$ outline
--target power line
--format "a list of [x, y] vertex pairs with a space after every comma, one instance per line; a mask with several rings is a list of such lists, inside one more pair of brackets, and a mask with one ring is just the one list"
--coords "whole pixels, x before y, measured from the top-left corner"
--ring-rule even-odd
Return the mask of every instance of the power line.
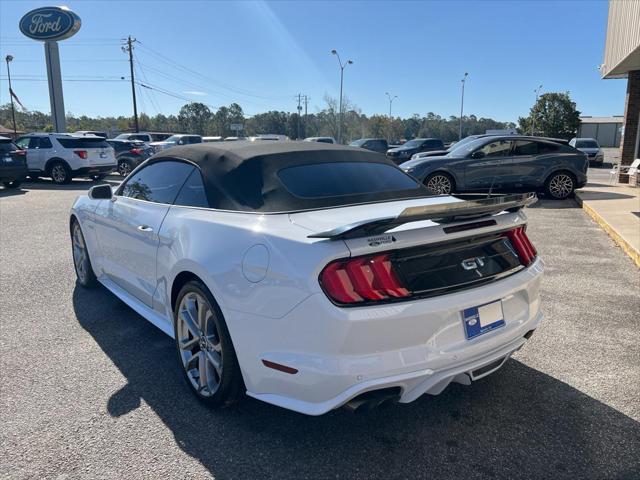
[[[138, 61], [139, 65], [144, 66], [145, 69], [153, 71], [155, 74], [170, 80], [177, 81], [190, 86], [194, 88], [197, 88], [204, 91], [209, 91], [209, 89], [201, 85], [196, 84], [188, 80], [180, 78], [162, 71], [156, 68], [150, 66], [146, 64], [143, 64]], [[233, 98], [225, 94], [219, 94], [226, 98]], [[218, 93], [217, 91], [213, 93]]]
[[[152, 106], [156, 112], [156, 114], [160, 114], [160, 109], [157, 102], [155, 98], [155, 93], [150, 90], [144, 90], [146, 94], [149, 99]], [[136, 56], [134, 52], [135, 67], [140, 73], [145, 82], [148, 81], [145, 73], [142, 67]]]
[[[74, 62], [81, 63], [79, 62], [86, 63], [94, 62], [101, 63], [117, 63], [115, 62], [122, 63], [128, 60], [118, 59], [119, 60], [113, 59], [65, 59], [65, 63]], [[42, 63], [42, 60], [28, 59], [18, 59], [12, 61], [15, 63]]]
[[[62, 82], [90, 82], [94, 83], [109, 82], [120, 82], [123, 80], [110, 80], [106, 79], [102, 80], [96, 79], [63, 79]], [[12, 76], [12, 81], [25, 82], [47, 82], [47, 78], [20, 78], [14, 79]], [[7, 76], [3, 77], [0, 77], [3, 80], [7, 80]]]
[[[101, 42], [119, 42], [123, 39], [120, 37], [96, 37], [90, 38], [84, 37], [80, 39], [75, 39], [72, 41], [78, 43]], [[19, 41], [32, 42], [28, 40], [23, 36], [12, 36], [0, 35], [0, 40], [7, 41], [5, 40], [12, 41]]]
[[[140, 66], [145, 68], [148, 71], [152, 71], [154, 74], [174, 82], [178, 82], [186, 86], [197, 89], [212, 95], [221, 97], [232, 102], [237, 101], [237, 99], [229, 94], [213, 90], [200, 84], [195, 83], [191, 81], [168, 73], [159, 69], [152, 67], [145, 63], [141, 63], [136, 56], [136, 61]], [[240, 100], [243, 104], [247, 103], [252, 105], [256, 105], [262, 108], [268, 108], [273, 109], [273, 106], [249, 100], [244, 99]], [[189, 101], [194, 101], [190, 99]]]
[[174, 60], [152, 49], [142, 42], [138, 42], [144, 50], [162, 61], [168, 65], [174, 68], [183, 70], [190, 74], [198, 76], [221, 87], [239, 94], [267, 100], [282, 99], [289, 97], [286, 95], [270, 95], [256, 94], [249, 91], [237, 88], [216, 80], [186, 66], [180, 64]]
[[[191, 99], [175, 92], [170, 91], [154, 85], [139, 82], [135, 82], [139, 85], [144, 88], [158, 92], [190, 103], [194, 103], [195, 102]], [[209, 104], [203, 103], [205, 105], [210, 108], [217, 109], [218, 107]]]
[[[92, 76], [66, 76], [62, 81], [93, 81], [97, 82], [106, 81], [120, 82], [124, 80], [128, 79], [128, 77], [115, 76], [110, 77]], [[13, 75], [11, 80], [19, 80], [26, 81], [30, 80], [37, 81], [43, 80], [46, 81], [48, 77], [40, 75], [15, 75], [15, 79]], [[4, 79], [8, 78], [5, 76], [0, 78]]]

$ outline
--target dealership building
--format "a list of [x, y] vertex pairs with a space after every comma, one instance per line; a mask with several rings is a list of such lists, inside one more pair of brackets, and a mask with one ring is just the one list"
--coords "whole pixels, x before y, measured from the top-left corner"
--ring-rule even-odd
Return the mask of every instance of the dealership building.
[[[601, 66], [601, 75], [605, 79], [627, 78], [627, 86], [620, 144], [621, 148], [621, 165], [630, 165], [634, 159], [640, 157], [640, 1], [610, 0], [608, 18], [604, 60]], [[621, 175], [621, 181], [627, 181], [626, 175]]]

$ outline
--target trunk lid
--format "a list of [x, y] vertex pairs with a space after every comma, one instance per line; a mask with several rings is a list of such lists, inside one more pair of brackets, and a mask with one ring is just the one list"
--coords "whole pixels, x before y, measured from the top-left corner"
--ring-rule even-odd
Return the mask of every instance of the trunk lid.
[[[520, 209], [536, 200], [534, 195], [517, 195], [468, 200], [451, 196], [436, 197], [338, 208], [290, 214], [291, 222], [310, 231], [308, 237], [323, 242], [344, 242], [350, 251], [350, 259], [336, 260], [333, 267], [324, 268], [338, 272], [333, 286], [351, 288], [348, 278], [355, 284], [360, 283], [361, 291], [355, 286], [354, 298], [360, 298], [355, 304], [361, 305], [374, 297], [376, 301], [401, 301], [407, 297], [422, 298], [440, 295], [481, 285], [520, 271], [535, 259], [535, 250], [524, 234], [526, 218]], [[368, 268], [377, 261], [390, 263], [405, 294], [399, 295], [371, 292], [362, 286], [373, 270]], [[383, 283], [374, 279], [372, 285]]]
[[[295, 224], [308, 230], [311, 238], [325, 238], [329, 240], [344, 240], [354, 256], [384, 250], [406, 248], [443, 241], [448, 241], [511, 228], [524, 223], [526, 218], [522, 213], [517, 212], [521, 207], [537, 201], [534, 194], [504, 196], [498, 195], [490, 197], [464, 196], [441, 196], [362, 205], [348, 206], [314, 211], [289, 214], [290, 221]], [[513, 210], [508, 213], [505, 209]]]

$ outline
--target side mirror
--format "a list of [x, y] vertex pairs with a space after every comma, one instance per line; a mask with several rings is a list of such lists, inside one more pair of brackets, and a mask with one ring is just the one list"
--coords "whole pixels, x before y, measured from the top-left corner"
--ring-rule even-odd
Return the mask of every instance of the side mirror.
[[89, 190], [88, 194], [89, 198], [95, 200], [108, 199], [112, 199], [112, 189], [110, 185], [106, 184], [94, 186]]
[[481, 159], [485, 157], [485, 155], [483, 151], [479, 150], [472, 153], [471, 158], [476, 159]]

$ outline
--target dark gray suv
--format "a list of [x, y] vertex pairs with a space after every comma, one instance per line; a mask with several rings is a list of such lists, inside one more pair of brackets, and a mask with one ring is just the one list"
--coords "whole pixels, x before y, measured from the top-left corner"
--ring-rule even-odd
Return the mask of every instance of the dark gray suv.
[[513, 135], [479, 138], [453, 149], [445, 155], [421, 158], [403, 163], [401, 168], [422, 182], [428, 189], [437, 194], [447, 194], [453, 192], [486, 192], [490, 190], [498, 192], [541, 191], [556, 199], [568, 198], [576, 188], [581, 188], [586, 184], [588, 163], [586, 155], [561, 140]]

